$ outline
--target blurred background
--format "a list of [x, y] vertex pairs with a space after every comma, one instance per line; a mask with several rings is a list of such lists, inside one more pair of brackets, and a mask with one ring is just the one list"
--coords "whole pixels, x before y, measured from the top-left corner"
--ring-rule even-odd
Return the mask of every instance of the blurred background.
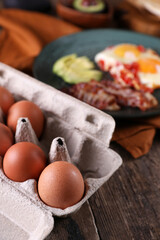
[[23, 9], [31, 11], [39, 11], [48, 14], [56, 16], [81, 27], [86, 28], [97, 28], [101, 27], [118, 28], [128, 29], [160, 37], [160, 0], [123, 0], [85, 0], [85, 3], [93, 5], [98, 1], [104, 1], [107, 7], [103, 10], [99, 12], [87, 13], [82, 12], [78, 10], [73, 7], [73, 1], [77, 0], [17, 0], [0, 0], [0, 8], [16, 8]]

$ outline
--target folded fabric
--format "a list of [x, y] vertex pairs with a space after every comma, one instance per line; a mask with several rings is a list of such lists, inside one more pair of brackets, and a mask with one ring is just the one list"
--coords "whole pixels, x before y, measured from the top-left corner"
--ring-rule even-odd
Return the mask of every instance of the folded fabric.
[[[46, 44], [62, 36], [80, 31], [81, 29], [71, 24], [65, 22], [54, 17], [39, 13], [20, 10], [6, 9], [2, 9], [0, 12], [0, 25], [3, 29], [0, 35], [0, 61], [9, 65], [24, 72], [31, 74], [33, 62], [35, 58]], [[136, 158], [148, 152], [151, 146], [156, 132], [156, 128], [160, 128], [160, 116], [156, 117], [132, 121], [121, 123], [117, 121], [116, 125], [116, 129], [113, 135], [112, 141], [116, 141], [123, 147], [132, 154], [133, 157]]]
[[123, 147], [135, 158], [137, 158], [147, 153], [148, 153], [149, 149], [151, 148], [156, 131], [156, 128], [160, 128], [160, 116], [156, 117], [147, 119], [135, 120], [134, 122], [130, 121], [129, 123], [124, 122], [124, 123], [117, 124], [116, 129], [113, 136], [112, 141], [116, 141], [118, 143]]
[[31, 73], [33, 63], [34, 59], [40, 52], [45, 45], [59, 37], [76, 32], [80, 31], [81, 29], [73, 25], [67, 23], [51, 16], [50, 16], [36, 12], [31, 12], [22, 10], [14, 9], [0, 9], [0, 25], [3, 29], [0, 35], [0, 61], [20, 70], [29, 73]]

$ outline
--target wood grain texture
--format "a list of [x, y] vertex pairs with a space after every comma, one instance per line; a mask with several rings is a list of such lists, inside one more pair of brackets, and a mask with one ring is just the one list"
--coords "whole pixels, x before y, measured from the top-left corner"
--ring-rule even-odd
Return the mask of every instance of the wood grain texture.
[[114, 240], [128, 240], [132, 239], [139, 240], [145, 240], [160, 239], [160, 167], [160, 149], [158, 136], [156, 138], [152, 147], [152, 148], [148, 154], [136, 160], [131, 157], [127, 152], [117, 145], [112, 144], [112, 146], [122, 157], [124, 161], [123, 166], [112, 176], [110, 180], [101, 187], [89, 200], [95, 219], [99, 234], [101, 239]]
[[92, 240], [99, 240], [99, 237], [97, 231], [96, 225], [95, 225], [93, 216], [88, 202], [86, 202], [81, 208], [79, 211], [68, 217], [64, 218], [60, 218], [56, 217], [55, 220], [55, 224], [54, 228], [50, 234], [46, 239], [47, 240], [87, 240], [85, 239]]

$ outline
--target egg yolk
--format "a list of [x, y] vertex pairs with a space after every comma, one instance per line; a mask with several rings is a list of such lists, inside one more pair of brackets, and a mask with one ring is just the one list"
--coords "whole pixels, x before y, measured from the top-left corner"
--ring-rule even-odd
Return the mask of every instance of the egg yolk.
[[147, 73], [159, 73], [160, 71], [160, 60], [156, 59], [146, 58], [142, 59], [140, 59], [138, 60], [139, 68], [140, 72]]
[[138, 50], [137, 46], [136, 46], [129, 44], [124, 44], [117, 46], [114, 51], [114, 52], [117, 56], [122, 58], [123, 56], [124, 58], [127, 52], [131, 53], [136, 57], [138, 57], [140, 55], [140, 51]]

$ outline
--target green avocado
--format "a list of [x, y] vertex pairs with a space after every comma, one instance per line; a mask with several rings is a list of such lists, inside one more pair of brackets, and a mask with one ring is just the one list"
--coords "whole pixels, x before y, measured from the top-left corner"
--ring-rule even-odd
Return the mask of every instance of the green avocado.
[[82, 82], [88, 82], [92, 79], [94, 79], [98, 81], [100, 81], [102, 77], [102, 72], [94, 69], [95, 67], [94, 63], [91, 61], [86, 57], [85, 56], [79, 57], [78, 58], [76, 54], [70, 54], [72, 55], [68, 55], [61, 58], [56, 61], [53, 66], [53, 73], [54, 73], [59, 76], [66, 82], [72, 84], [74, 84]]
[[57, 60], [53, 66], [53, 73], [57, 74], [59, 76], [63, 76], [63, 74], [65, 73], [66, 67], [67, 69], [70, 65], [72, 61], [73, 63], [74, 61], [77, 57], [77, 55], [75, 54], [70, 54], [72, 55], [65, 56]]
[[106, 6], [103, 0], [74, 0], [73, 3], [73, 8], [74, 8], [79, 11], [84, 12], [92, 13], [101, 12], [105, 9]]
[[96, 70], [92, 70], [80, 71], [76, 71], [76, 69], [72, 70], [74, 69], [68, 69], [66, 73], [63, 78], [65, 82], [72, 84], [76, 84], [82, 82], [88, 82], [92, 79], [99, 81], [100, 81], [101, 77], [102, 77], [102, 73], [100, 71]]

